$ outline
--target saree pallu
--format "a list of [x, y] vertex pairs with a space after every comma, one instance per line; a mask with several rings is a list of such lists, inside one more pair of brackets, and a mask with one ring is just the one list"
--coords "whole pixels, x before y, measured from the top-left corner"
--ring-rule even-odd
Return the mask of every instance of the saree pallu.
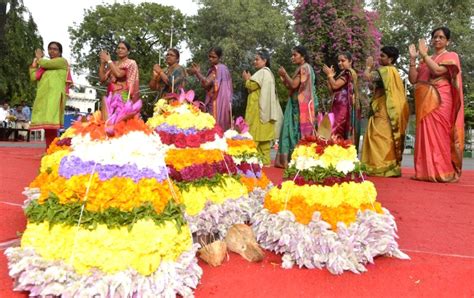
[[171, 93], [179, 93], [180, 89], [184, 89], [186, 82], [186, 72], [184, 66], [179, 65], [172, 69], [168, 68], [164, 71], [168, 79], [168, 84], [164, 83], [164, 81], [160, 81], [158, 86], [159, 90], [156, 99], [157, 100], [166, 96]]
[[334, 113], [334, 122], [332, 131], [332, 135], [344, 139], [350, 139], [358, 151], [360, 128], [360, 105], [357, 93], [357, 75], [354, 70], [350, 69], [344, 71], [338, 75], [338, 78], [343, 78], [347, 84], [334, 91], [331, 112]]
[[462, 170], [462, 161], [464, 145], [464, 114], [460, 63], [457, 54], [453, 52], [447, 52], [436, 57], [435, 62], [445, 67], [449, 70], [441, 76], [432, 76], [428, 67], [424, 63], [419, 66], [417, 82], [415, 86], [416, 122], [415, 157], [415, 174], [414, 179], [435, 182], [455, 182], [459, 180]]
[[293, 77], [300, 76], [300, 84], [297, 91], [297, 97], [299, 108], [299, 125], [300, 133], [302, 137], [312, 135], [315, 133], [316, 114], [315, 112], [318, 106], [317, 98], [315, 91], [315, 77], [314, 72], [312, 68], [308, 63], [304, 63], [296, 72], [295, 76]]
[[115, 65], [125, 72], [125, 76], [120, 78], [115, 77], [110, 69], [106, 72], [106, 76], [109, 80], [107, 88], [107, 95], [111, 94], [120, 94], [124, 102], [130, 99], [135, 103], [139, 98], [139, 78], [138, 67], [135, 61], [131, 59], [127, 59], [119, 65], [118, 62], [114, 62]]
[[318, 102], [315, 90], [315, 77], [313, 69], [309, 64], [305, 63], [298, 68], [292, 78], [300, 77], [300, 84], [297, 89], [290, 92], [290, 96], [285, 109], [279, 140], [279, 146], [275, 161], [275, 166], [278, 167], [286, 168], [291, 157], [293, 151], [300, 139], [306, 136], [310, 136], [315, 134], [316, 114], [316, 110], [318, 106]]
[[290, 159], [294, 149], [301, 138], [300, 125], [300, 115], [298, 99], [295, 93], [295, 96], [289, 98], [284, 113], [283, 123], [281, 129], [278, 147], [278, 151], [275, 160], [275, 166], [278, 167], [286, 168]]
[[380, 67], [378, 71], [383, 84], [383, 92], [374, 97], [371, 103], [373, 114], [369, 119], [366, 133], [364, 137], [361, 160], [367, 166], [367, 173], [372, 176], [397, 177], [401, 176], [401, 164], [404, 147], [405, 131], [408, 123], [409, 111], [404, 88], [403, 83], [396, 68], [392, 66]]
[[231, 127], [231, 111], [233, 91], [232, 78], [228, 68], [222, 64], [218, 64], [211, 67], [207, 73], [207, 77], [214, 76], [213, 85], [207, 93], [205, 103], [208, 113], [214, 116], [218, 125], [225, 131]]

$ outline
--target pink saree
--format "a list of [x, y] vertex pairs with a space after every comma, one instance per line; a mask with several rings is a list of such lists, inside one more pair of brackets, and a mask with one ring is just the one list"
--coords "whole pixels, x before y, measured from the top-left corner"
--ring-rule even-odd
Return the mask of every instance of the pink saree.
[[107, 89], [107, 94], [117, 94], [115, 93], [121, 94], [124, 101], [130, 99], [135, 103], [139, 98], [139, 78], [138, 67], [135, 61], [136, 60], [128, 59], [119, 64], [118, 62], [114, 62], [120, 69], [125, 71], [126, 75], [121, 78], [116, 78], [109, 69], [106, 73], [106, 77], [109, 78], [109, 83]]
[[211, 67], [208, 72], [207, 77], [213, 76], [213, 86], [207, 91], [205, 103], [207, 110], [207, 112], [214, 116], [218, 125], [225, 131], [231, 127], [231, 114], [233, 90], [232, 79], [231, 75], [227, 67], [223, 64], [218, 64]]
[[415, 88], [416, 124], [415, 159], [415, 175], [414, 179], [435, 182], [457, 182], [461, 175], [464, 144], [464, 112], [460, 61], [456, 52], [446, 52], [433, 59], [438, 64], [446, 67], [448, 71], [440, 76], [433, 76], [426, 64], [422, 63], [418, 70], [417, 82]]

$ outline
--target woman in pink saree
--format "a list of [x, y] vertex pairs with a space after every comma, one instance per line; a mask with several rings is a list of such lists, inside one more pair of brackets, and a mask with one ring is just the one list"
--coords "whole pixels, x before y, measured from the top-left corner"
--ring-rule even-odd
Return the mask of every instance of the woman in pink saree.
[[218, 125], [225, 131], [231, 127], [232, 116], [231, 114], [233, 90], [232, 77], [226, 65], [219, 63], [223, 52], [220, 47], [212, 47], [208, 52], [208, 59], [211, 65], [206, 76], [201, 74], [199, 65], [193, 63], [190, 72], [196, 75], [204, 89], [206, 90], [206, 98], [205, 103], [207, 110], [207, 112], [214, 116]]
[[323, 71], [328, 78], [328, 86], [333, 94], [332, 107], [328, 110], [334, 114], [334, 122], [332, 126], [332, 135], [345, 140], [350, 139], [358, 151], [360, 128], [360, 120], [361, 116], [360, 109], [360, 104], [357, 91], [357, 74], [352, 67], [352, 54], [348, 52], [345, 52], [338, 55], [338, 65], [341, 71], [336, 77], [333, 67], [323, 66]]
[[139, 99], [139, 75], [137, 63], [133, 60], [128, 58], [131, 47], [126, 41], [120, 41], [117, 46], [116, 52], [118, 59], [116, 62], [112, 61], [109, 53], [105, 51], [100, 51], [100, 58], [99, 77], [101, 83], [107, 83], [107, 95], [111, 94], [121, 94], [123, 102], [130, 99], [134, 102]]
[[[410, 60], [409, 80], [415, 87], [416, 127], [415, 158], [415, 174], [414, 179], [435, 182], [457, 182], [461, 175], [464, 144], [464, 112], [461, 73], [461, 68], [458, 55], [454, 52], [448, 52], [446, 48], [450, 40], [450, 30], [444, 26], [433, 30], [431, 35], [434, 54], [430, 56], [427, 53], [428, 49], [425, 40], [421, 39], [419, 43], [418, 52], [413, 44], [409, 46]], [[421, 58], [418, 68], [416, 68], [416, 58], [419, 54]]]

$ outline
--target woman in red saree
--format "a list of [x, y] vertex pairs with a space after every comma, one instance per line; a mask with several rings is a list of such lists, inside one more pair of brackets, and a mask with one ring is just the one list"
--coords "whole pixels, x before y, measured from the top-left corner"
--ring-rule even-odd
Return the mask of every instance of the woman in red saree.
[[[414, 179], [435, 182], [457, 182], [461, 175], [464, 144], [464, 112], [461, 73], [461, 68], [458, 55], [454, 52], [448, 52], [446, 48], [450, 40], [450, 30], [444, 26], [433, 30], [431, 34], [434, 53], [430, 57], [427, 53], [428, 49], [425, 40], [421, 39], [419, 43], [418, 52], [413, 44], [409, 46], [410, 60], [409, 80], [415, 87], [416, 127], [415, 156], [415, 174]], [[418, 55], [422, 58], [417, 69], [415, 62]]]
[[[101, 83], [107, 83], [107, 95], [111, 94], [121, 94], [123, 102], [130, 99], [134, 102], [139, 99], [139, 75], [137, 63], [133, 60], [128, 58], [131, 47], [126, 41], [120, 41], [117, 46], [116, 53], [119, 61], [112, 61], [109, 53], [105, 51], [100, 51], [100, 58], [99, 77]], [[103, 113], [106, 111], [103, 108]]]

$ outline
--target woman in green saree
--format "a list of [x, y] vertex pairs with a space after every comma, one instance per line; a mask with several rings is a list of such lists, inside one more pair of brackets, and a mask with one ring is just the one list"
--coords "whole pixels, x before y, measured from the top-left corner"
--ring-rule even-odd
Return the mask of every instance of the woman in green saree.
[[376, 70], [372, 71], [374, 64], [373, 57], [368, 57], [366, 64], [365, 77], [374, 84], [373, 98], [371, 102], [371, 115], [368, 121], [367, 129], [364, 137], [361, 162], [366, 165], [368, 175], [388, 177], [397, 177], [401, 176], [401, 163], [404, 149], [405, 131], [408, 123], [409, 111], [404, 86], [397, 69], [394, 65], [399, 55], [398, 49], [391, 46], [386, 46], [381, 49], [379, 62], [381, 66]]
[[44, 58], [44, 52], [40, 49], [36, 49], [35, 53], [35, 57], [29, 69], [30, 76], [31, 80], [37, 82], [37, 91], [32, 110], [32, 116], [30, 129], [45, 129], [45, 137], [46, 147], [47, 149], [57, 135], [59, 129], [63, 127], [64, 121], [64, 112], [69, 83], [72, 83], [67, 60], [62, 57], [62, 45], [58, 42], [53, 41], [48, 44], [48, 54], [50, 59]]
[[270, 55], [268, 51], [264, 50], [259, 50], [255, 56], [254, 65], [257, 70], [252, 76], [248, 71], [244, 71], [242, 75], [245, 85], [249, 92], [245, 115], [245, 119], [249, 126], [249, 131], [257, 145], [257, 150], [263, 157], [263, 164], [268, 167], [271, 163], [270, 153], [271, 145], [271, 141], [278, 137], [283, 116], [281, 108], [277, 98], [275, 87], [275, 81], [274, 76], [270, 69]]
[[292, 152], [300, 139], [315, 134], [315, 111], [318, 105], [315, 90], [315, 76], [312, 67], [308, 64], [309, 60], [309, 56], [306, 49], [301, 46], [295, 46], [292, 51], [292, 63], [299, 66], [291, 78], [284, 68], [280, 67], [278, 72], [284, 84], [289, 91], [289, 97], [284, 114], [284, 118], [279, 140], [279, 146], [275, 161], [275, 167], [287, 168]]

